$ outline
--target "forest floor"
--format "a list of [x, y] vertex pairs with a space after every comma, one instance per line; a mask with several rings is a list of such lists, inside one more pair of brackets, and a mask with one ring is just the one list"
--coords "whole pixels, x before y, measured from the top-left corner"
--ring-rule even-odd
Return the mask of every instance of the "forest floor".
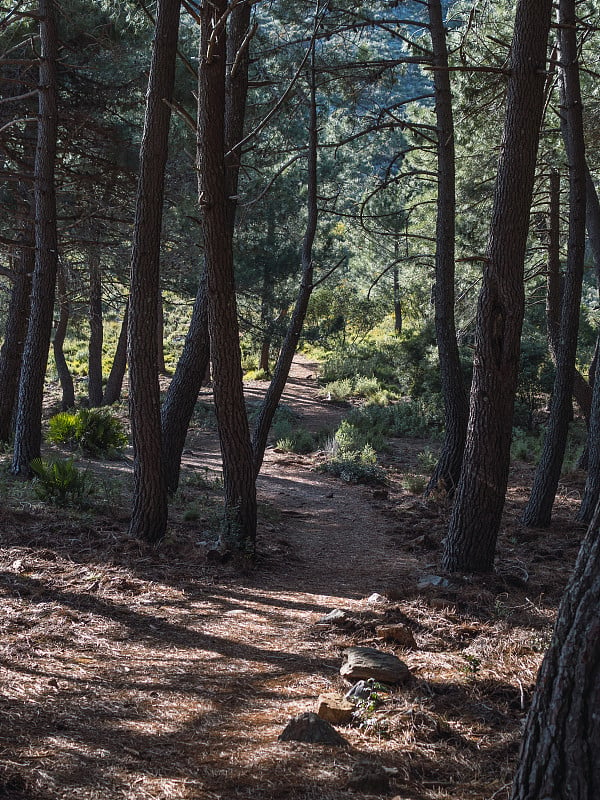
[[[0, 798], [7, 800], [321, 800], [394, 797], [411, 800], [507, 800], [523, 722], [542, 655], [549, 640], [557, 604], [574, 561], [584, 528], [573, 522], [584, 477], [578, 472], [563, 478], [550, 531], [524, 529], [518, 522], [531, 483], [532, 465], [515, 463], [499, 543], [496, 574], [487, 577], [453, 576], [449, 584], [418, 587], [422, 578], [436, 574], [450, 508], [443, 498], [424, 500], [403, 488], [403, 475], [414, 470], [418, 454], [431, 444], [425, 440], [393, 439], [384, 459], [390, 478], [386, 489], [348, 484], [314, 470], [320, 456], [296, 456], [269, 449], [258, 484], [260, 515], [257, 564], [251, 569], [212, 560], [210, 551], [218, 505], [218, 444], [214, 430], [201, 428], [191, 434], [183, 463], [182, 486], [172, 507], [169, 539], [155, 550], [127, 538], [130, 460], [92, 463], [99, 482], [106, 473], [104, 501], [85, 512], [63, 512], [12, 493], [0, 512]], [[349, 745], [344, 748], [277, 740], [291, 716], [314, 709], [319, 694], [350, 688], [339, 673], [344, 648], [362, 644], [397, 654], [410, 668], [411, 680], [383, 695], [380, 707], [362, 707], [351, 725], [337, 727]], [[284, 398], [310, 430], [334, 428], [347, 410], [319, 399], [315, 363], [296, 361]], [[404, 624], [415, 636], [411, 649], [379, 638], [379, 624]], [[365, 761], [389, 768], [383, 783], [357, 780], [358, 773], [372, 771]], [[341, 626], [319, 622], [333, 608], [348, 612]], [[249, 399], [259, 400], [265, 384], [247, 386]]]

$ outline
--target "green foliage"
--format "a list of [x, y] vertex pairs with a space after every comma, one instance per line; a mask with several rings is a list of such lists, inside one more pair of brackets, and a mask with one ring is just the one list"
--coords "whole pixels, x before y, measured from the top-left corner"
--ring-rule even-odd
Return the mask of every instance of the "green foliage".
[[317, 467], [318, 471], [334, 475], [349, 483], [386, 484], [387, 477], [384, 469], [377, 465], [375, 452], [371, 446], [367, 444], [361, 451], [342, 451], [334, 455], [325, 462]]
[[404, 476], [403, 485], [407, 490], [416, 495], [422, 495], [427, 485], [428, 481], [427, 477], [421, 474], [410, 473]]
[[369, 442], [377, 449], [381, 449], [384, 437], [415, 436], [438, 437], [443, 429], [443, 406], [441, 397], [433, 397], [427, 400], [423, 399], [402, 401], [388, 406], [368, 405], [352, 410], [345, 421], [349, 424], [363, 432]]
[[304, 428], [299, 428], [294, 430], [288, 436], [278, 439], [276, 444], [277, 448], [285, 452], [291, 452], [299, 454], [307, 454], [316, 450], [316, 441], [311, 432]]
[[75, 412], [61, 412], [50, 419], [47, 440], [55, 444], [62, 444], [80, 449], [89, 456], [109, 456], [119, 452], [127, 445], [128, 440], [122, 424], [107, 408], [82, 408]]
[[349, 378], [344, 378], [327, 383], [319, 392], [320, 396], [325, 397], [330, 400], [336, 402], [344, 402], [354, 395], [353, 386], [353, 381]]
[[535, 431], [525, 430], [521, 428], [513, 428], [511, 447], [511, 459], [534, 463], [538, 461], [541, 453], [543, 434], [539, 430]]
[[40, 500], [61, 507], [72, 506], [81, 508], [87, 506], [92, 487], [87, 472], [82, 472], [75, 467], [72, 459], [65, 460], [61, 459], [46, 461], [36, 457], [29, 465], [35, 476], [33, 487]]
[[340, 381], [351, 381], [351, 386], [347, 394], [374, 399], [385, 404], [390, 398], [381, 395], [382, 390], [389, 390], [394, 397], [399, 394], [413, 398], [426, 397], [440, 392], [439, 364], [431, 327], [426, 325], [422, 331], [407, 334], [401, 338], [387, 337], [339, 347], [325, 356], [322, 366], [322, 380], [325, 385], [325, 391], [331, 391], [333, 396], [332, 384], [344, 388]]

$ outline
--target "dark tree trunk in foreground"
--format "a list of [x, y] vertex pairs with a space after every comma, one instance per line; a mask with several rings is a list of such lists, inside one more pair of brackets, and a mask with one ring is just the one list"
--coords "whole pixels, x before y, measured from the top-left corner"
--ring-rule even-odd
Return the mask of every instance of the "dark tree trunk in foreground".
[[63, 410], [75, 407], [75, 398], [74, 383], [64, 353], [64, 345], [70, 317], [70, 305], [65, 277], [63, 268], [59, 266], [57, 276], [57, 286], [59, 313], [59, 317], [55, 327], [53, 343], [53, 350], [56, 368], [62, 392], [61, 406]]
[[126, 301], [120, 333], [111, 369], [104, 391], [101, 405], [111, 405], [119, 400], [121, 395], [123, 381], [127, 364], [127, 342], [128, 318], [129, 300]]
[[569, 165], [569, 230], [567, 254], [567, 264], [561, 308], [560, 345], [557, 353], [556, 374], [551, 401], [549, 418], [542, 452], [534, 480], [531, 495], [523, 516], [524, 525], [535, 527], [544, 527], [550, 525], [552, 508], [560, 476], [572, 413], [572, 400], [585, 250], [586, 216], [586, 169], [581, 94], [580, 90], [575, 5], [575, 0], [561, 0], [559, 7], [560, 43], [560, 68], [561, 72], [565, 146]]
[[600, 796], [600, 712], [600, 595], [600, 507], [598, 507], [580, 551], [574, 573], [559, 607], [557, 620], [552, 640], [541, 667], [525, 728], [519, 763], [510, 800], [597, 800]]
[[463, 466], [443, 555], [443, 568], [449, 571], [485, 572], [493, 569], [496, 541], [503, 508], [508, 476], [513, 409], [519, 365], [520, 339], [524, 310], [523, 270], [540, 127], [543, 112], [547, 46], [552, 6], [551, 0], [520, 0], [517, 7], [511, 54], [511, 70], [508, 82], [505, 122], [482, 287], [478, 304], [473, 380], [470, 401], [470, 412]]
[[171, 101], [173, 92], [180, 9], [180, 0], [159, 0], [147, 96], [145, 120], [140, 153], [140, 164], [132, 254], [128, 336], [129, 340], [130, 407], [134, 452], [134, 467], [133, 508], [129, 531], [134, 536], [154, 543], [165, 536], [167, 522], [167, 493], [162, 461], [157, 339], [159, 292], [159, 268], [165, 168], [168, 152], [170, 106], [165, 101]]
[[101, 405], [103, 396], [102, 381], [103, 318], [102, 297], [102, 286], [99, 253], [94, 249], [88, 253], [89, 263], [89, 290], [90, 294], [89, 307], [90, 337], [88, 351], [88, 397], [90, 407], [97, 407]]
[[5, 443], [11, 440], [13, 419], [17, 395], [22, 357], [29, 319], [31, 285], [35, 262], [35, 254], [33, 236], [33, 225], [28, 224], [22, 247], [16, 261], [16, 268], [11, 291], [4, 339], [0, 353], [0, 385], [3, 389], [0, 393], [0, 441]]
[[[588, 437], [588, 471], [584, 493], [578, 515], [578, 519], [586, 523], [590, 521], [600, 498], [600, 382], [597, 378], [597, 364], [598, 342], [590, 371], [590, 380], [593, 384], [592, 404]], [[600, 290], [600, 203], [596, 189], [588, 169], [586, 169], [586, 226], [595, 264], [598, 286]]]
[[[190, 421], [200, 388], [208, 370], [210, 361], [206, 283], [206, 275], [204, 270], [200, 281], [189, 328], [183, 350], [161, 411], [163, 443], [163, 454], [168, 490], [173, 493], [177, 490], [180, 472], [180, 462]], [[229, 233], [233, 237], [237, 202], [238, 180], [241, 154], [235, 146], [243, 139], [245, 112], [248, 84], [250, 3], [237, 3], [230, 15], [227, 36], [226, 92], [225, 103], [225, 152]]]
[[201, 9], [201, 36], [199, 57], [198, 130], [199, 197], [201, 206], [207, 279], [208, 322], [213, 370], [213, 388], [223, 467], [225, 514], [220, 547], [250, 554], [254, 552], [256, 532], [256, 494], [250, 436], [244, 400], [233, 261], [232, 211], [230, 207], [225, 155], [226, 18], [227, 0], [217, 0], [213, 3], [203, 3]]
[[38, 8], [40, 20], [39, 115], [34, 170], [35, 244], [35, 267], [32, 284], [31, 307], [20, 376], [13, 459], [11, 470], [15, 474], [30, 476], [30, 461], [40, 455], [42, 435], [41, 424], [44, 380], [46, 372], [52, 325], [58, 257], [55, 186], [54, 181], [56, 154], [58, 111], [57, 65], [58, 47], [54, 0], [39, 0]]
[[455, 300], [455, 155], [452, 99], [446, 37], [440, 0], [428, 0], [429, 16], [433, 53], [437, 130], [438, 182], [436, 236], [435, 297], [435, 323], [445, 414], [445, 436], [438, 463], [427, 487], [426, 494], [439, 488], [445, 490], [450, 495], [454, 494], [460, 476], [469, 412], [468, 395], [464, 384], [457, 340], [454, 314]]

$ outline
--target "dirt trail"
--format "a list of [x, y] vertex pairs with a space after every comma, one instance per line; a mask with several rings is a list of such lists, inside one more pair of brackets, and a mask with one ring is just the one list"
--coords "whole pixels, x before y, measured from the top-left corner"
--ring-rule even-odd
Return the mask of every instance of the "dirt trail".
[[[557, 545], [532, 534], [524, 557], [511, 519], [501, 540], [503, 564], [517, 560], [523, 569], [446, 589], [418, 591], [417, 579], [436, 569], [448, 508], [410, 496], [393, 476], [386, 494], [316, 473], [311, 458], [279, 453], [270, 448], [258, 482], [260, 513], [258, 566], [245, 575], [233, 564], [208, 564], [202, 542], [204, 519], [174, 524], [172, 537], [157, 551], [127, 540], [127, 523], [116, 509], [102, 518], [83, 515], [65, 518], [28, 504], [3, 512], [0, 547], [0, 592], [3, 608], [0, 644], [0, 800], [343, 800], [397, 796], [407, 800], [506, 800], [523, 715], [565, 575], [550, 575], [573, 558], [582, 529], [568, 521], [573, 511], [567, 496], [560, 502], [564, 522]], [[348, 689], [338, 672], [344, 648], [354, 644], [377, 646], [402, 657], [414, 678], [387, 698], [380, 713], [367, 711], [355, 725], [339, 728], [350, 745], [347, 749], [279, 742], [277, 738], [290, 716], [313, 709], [319, 693]], [[338, 424], [343, 411], [318, 399], [314, 363], [297, 359], [282, 401], [302, 415], [302, 423], [313, 430]], [[357, 763], [367, 758], [394, 770], [389, 793], [368, 785], [355, 791], [348, 784]], [[202, 433], [185, 456], [184, 471], [218, 467], [218, 445], [214, 434]], [[375, 626], [382, 622], [407, 624], [417, 639], [411, 651], [378, 638]], [[339, 628], [317, 624], [334, 607], [348, 610], [352, 624]], [[422, 443], [403, 441], [394, 446], [406, 460]], [[390, 589], [391, 600], [369, 604], [369, 595]], [[264, 387], [252, 383], [247, 396], [258, 399]], [[512, 507], [522, 500], [513, 486]]]

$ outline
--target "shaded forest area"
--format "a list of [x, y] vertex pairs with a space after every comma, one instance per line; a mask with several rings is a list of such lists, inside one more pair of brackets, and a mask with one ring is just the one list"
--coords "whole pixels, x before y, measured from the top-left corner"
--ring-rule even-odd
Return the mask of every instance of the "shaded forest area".
[[[26, 762], [11, 748], [3, 790], [7, 797], [65, 797], [85, 784], [84, 796], [346, 797], [349, 792], [411, 791], [413, 797], [595, 798], [600, 794], [599, 643], [600, 384], [596, 377], [600, 211], [595, 180], [597, 8], [593, 1], [475, 3], [459, 0], [285, 3], [247, 0], [99, 2], [22, 0], [0, 6], [1, 299], [0, 436], [7, 453], [3, 482], [7, 669], [20, 676], [5, 698], [6, 724], [19, 720]], [[88, 632], [90, 647], [106, 649], [109, 638], [125, 642], [122, 658], [138, 661], [140, 686], [165, 659], [183, 677], [197, 666], [218, 686], [220, 672], [233, 673], [232, 703], [241, 701], [245, 662], [285, 662], [249, 606], [226, 610], [208, 601], [213, 638], [199, 627], [195, 656], [178, 671], [173, 649], [196, 628], [181, 620], [172, 640], [143, 652], [132, 642], [165, 625], [136, 608], [138, 593], [162, 609], [161, 597], [202, 624], [203, 594], [216, 585], [229, 596], [264, 591], [265, 602], [310, 613], [343, 602], [349, 627], [323, 638], [324, 656], [314, 655], [325, 623], [306, 615], [307, 639], [293, 621], [293, 674], [318, 675], [312, 688], [327, 689], [340, 649], [379, 642], [384, 621], [413, 633], [408, 651], [412, 696], [384, 692], [354, 710], [351, 737], [372, 735], [391, 744], [380, 753], [361, 739], [350, 744], [345, 789], [279, 777], [279, 786], [242, 781], [240, 747], [221, 751], [236, 769], [224, 790], [222, 769], [191, 761], [156, 788], [124, 778], [68, 784], [68, 751], [76, 771], [111, 750], [81, 739], [91, 720], [75, 715], [75, 736], [50, 733], [43, 755], [35, 755], [24, 729], [37, 713], [36, 680], [73, 702], [72, 663], [91, 664], [81, 697], [116, 679], [101, 677], [101, 660], [71, 653], [56, 667], [58, 642], [73, 647]], [[180, 739], [192, 701], [177, 695], [173, 718], [149, 732], [143, 716], [128, 718], [128, 692], [111, 711], [119, 729]], [[434, 703], [439, 682], [460, 684], [457, 693], [482, 697], [471, 730], [452, 705]], [[138, 618], [121, 636], [103, 630], [98, 603]], [[430, 743], [436, 757], [460, 741], [443, 778], [422, 760]], [[491, 772], [465, 755], [488, 738], [496, 766]], [[412, 730], [412, 766], [398, 755], [401, 731]], [[32, 763], [60, 751], [64, 776]], [[39, 602], [50, 616], [28, 653]], [[448, 663], [430, 663], [448, 628]], [[74, 641], [60, 632], [56, 616], [73, 623]], [[229, 629], [228, 611], [241, 611], [241, 630]], [[285, 635], [285, 615], [276, 616], [274, 636]], [[369, 609], [369, 592], [381, 593], [381, 608]], [[460, 760], [469, 774], [456, 794]], [[265, 636], [267, 656], [248, 643]], [[481, 710], [497, 710], [498, 732]], [[311, 526], [299, 537], [307, 503]], [[574, 574], [554, 576], [556, 562]], [[526, 661], [518, 675], [512, 657]]]

